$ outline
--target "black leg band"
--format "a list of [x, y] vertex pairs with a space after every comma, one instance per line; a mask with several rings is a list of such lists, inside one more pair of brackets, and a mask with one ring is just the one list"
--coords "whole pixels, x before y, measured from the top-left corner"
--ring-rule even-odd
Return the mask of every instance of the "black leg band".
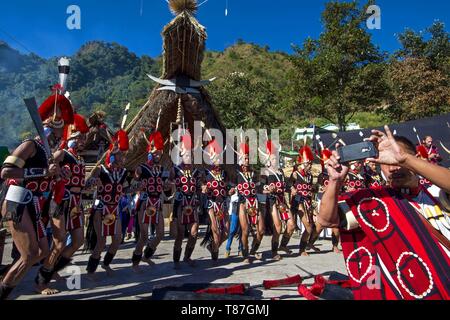
[[281, 241], [280, 247], [284, 248], [287, 247], [288, 244], [290, 240], [290, 237], [286, 235], [284, 235]]
[[278, 242], [272, 242], [272, 253], [276, 253], [278, 252], [279, 244]]
[[142, 255], [138, 255], [134, 253], [132, 259], [133, 266], [134, 265], [139, 265], [139, 263], [140, 263], [142, 259]]
[[49, 283], [50, 283], [51, 280], [53, 275], [53, 270], [47, 270], [46, 268], [42, 267], [38, 270], [38, 273], [35, 279], [35, 283], [39, 285], [45, 285]]
[[64, 269], [66, 266], [70, 264], [71, 260], [72, 259], [61, 256], [58, 261], [55, 265], [54, 270], [55, 273], [60, 271]]
[[181, 250], [174, 250], [173, 255], [173, 259], [175, 263], [178, 263], [180, 260], [181, 254]]
[[100, 262], [100, 259], [96, 259], [91, 256], [89, 259], [87, 267], [87, 269], [86, 269], [88, 273], [92, 273], [96, 272], [97, 269]]
[[299, 247], [300, 252], [302, 252], [306, 251], [306, 250], [308, 243], [309, 242], [301, 241]]
[[217, 261], [219, 257], [219, 252], [212, 252], [211, 255], [213, 261]]
[[155, 252], [156, 251], [151, 248], [152, 247], [147, 246], [144, 251], [144, 256], [146, 259], [150, 259], [154, 254]]
[[115, 256], [115, 254], [111, 254], [110, 252], [107, 252], [105, 255], [103, 262], [104, 267], [105, 266], [109, 266], [110, 265], [112, 261]]
[[332, 245], [336, 247], [338, 246], [339, 242], [339, 238], [337, 237], [333, 234], [332, 235]]
[[194, 250], [194, 247], [190, 248], [187, 247], [185, 250], [185, 259], [190, 259]]
[[259, 241], [255, 240], [252, 245], [252, 248], [250, 252], [251, 255], [255, 255], [260, 247], [260, 243], [261, 244]]
[[9, 287], [5, 285], [2, 283], [0, 283], [0, 301], [2, 301], [6, 300], [13, 290], [14, 289], [13, 287]]

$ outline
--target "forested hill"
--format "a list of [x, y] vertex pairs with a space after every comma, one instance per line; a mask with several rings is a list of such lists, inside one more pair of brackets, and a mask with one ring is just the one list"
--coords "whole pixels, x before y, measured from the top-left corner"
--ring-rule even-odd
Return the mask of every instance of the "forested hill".
[[[153, 58], [146, 56], [139, 57], [120, 44], [95, 41], [87, 43], [71, 58], [71, 72], [67, 87], [78, 113], [87, 115], [96, 110], [103, 110], [107, 112], [109, 125], [116, 126], [120, 121], [124, 107], [129, 101], [133, 105], [129, 117], [133, 117], [145, 102], [154, 85], [146, 74], [159, 76], [161, 72], [161, 57]], [[22, 139], [33, 132], [30, 120], [23, 103], [23, 97], [35, 96], [39, 104], [49, 93], [49, 87], [58, 81], [57, 58], [43, 59], [33, 54], [25, 55], [11, 48], [7, 43], [0, 41], [0, 105], [3, 111], [0, 120], [0, 145], [13, 147]], [[268, 48], [238, 41], [238, 43], [222, 52], [206, 52], [203, 67], [204, 78], [219, 77], [213, 89], [221, 85], [228, 75], [236, 72], [274, 83], [275, 87], [282, 88], [287, 85], [287, 70], [291, 67], [286, 54], [270, 52]]]
[[[329, 1], [322, 15], [324, 31], [317, 39], [308, 38], [301, 44], [294, 46], [294, 53], [290, 55], [239, 40], [232, 46], [221, 52], [206, 51], [202, 70], [204, 79], [217, 77], [216, 81], [208, 87], [213, 103], [227, 128], [281, 129], [282, 143], [290, 146], [293, 129], [311, 125], [321, 126], [328, 123], [336, 124], [344, 131], [350, 122], [357, 122], [362, 128], [377, 127], [384, 124], [396, 123], [444, 114], [450, 112], [450, 35], [442, 22], [435, 22], [425, 30], [419, 32], [408, 29], [398, 35], [400, 49], [390, 54], [383, 52], [372, 41], [371, 35], [365, 27], [364, 10], [359, 8], [356, 2]], [[96, 110], [107, 111], [109, 125], [117, 129], [126, 103], [131, 102], [130, 120], [147, 99], [155, 84], [146, 75], [160, 76], [161, 72], [161, 57], [137, 56], [122, 45], [95, 41], [85, 44], [71, 59], [71, 73], [67, 88], [71, 93], [71, 98], [79, 113], [87, 115]], [[0, 145], [15, 146], [23, 138], [33, 133], [31, 122], [23, 104], [23, 98], [33, 96], [40, 102], [48, 96], [50, 87], [58, 81], [57, 58], [43, 59], [35, 55], [23, 55], [0, 40], [0, 107], [3, 111], [0, 120]]]

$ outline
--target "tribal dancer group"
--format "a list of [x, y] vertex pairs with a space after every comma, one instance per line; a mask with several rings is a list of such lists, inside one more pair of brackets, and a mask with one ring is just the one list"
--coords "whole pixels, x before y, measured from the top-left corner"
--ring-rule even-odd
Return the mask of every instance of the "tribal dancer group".
[[[449, 215], [450, 171], [435, 164], [441, 158], [427, 136], [423, 145], [416, 146], [406, 138], [393, 135], [387, 126], [384, 132], [374, 131], [369, 139], [376, 145], [379, 153], [377, 158], [342, 164], [336, 151], [326, 147], [318, 136], [318, 151], [303, 141], [292, 174], [287, 175], [279, 166], [279, 146], [268, 140], [264, 150], [259, 149], [261, 169], [251, 166], [249, 141], [239, 141], [235, 151], [238, 164], [234, 175], [227, 174], [222, 160], [225, 150], [213, 139], [202, 145], [194, 145], [189, 134], [183, 135], [178, 155], [180, 162], [169, 167], [162, 165], [167, 139], [156, 126], [141, 135], [147, 144], [147, 160], [135, 168], [125, 168], [125, 161], [130, 142], [127, 133], [122, 129], [105, 137], [109, 143], [103, 164], [97, 165], [88, 177], [81, 154], [86, 144], [86, 136], [93, 127], [84, 117], [76, 113], [61, 81], [37, 110], [39, 137], [23, 141], [2, 164], [1, 177], [4, 182], [1, 195], [1, 214], [11, 233], [18, 258], [1, 273], [0, 300], [6, 299], [34, 265], [40, 264], [35, 279], [36, 290], [43, 295], [58, 294], [49, 284], [71, 262], [74, 254], [83, 246], [90, 254], [86, 270], [89, 278], [95, 280], [99, 265], [109, 275], [113, 274], [112, 263], [122, 243], [121, 201], [124, 197], [135, 198], [134, 214], [139, 232], [134, 250], [130, 258], [130, 266], [134, 272], [142, 274], [141, 263], [155, 264], [152, 260], [165, 234], [163, 204], [169, 202], [173, 204], [172, 223], [176, 226], [173, 253], [174, 268], [180, 268], [181, 263], [196, 266], [192, 256], [198, 240], [201, 217], [207, 217], [208, 225], [202, 244], [209, 251], [213, 264], [217, 263], [222, 243], [229, 241], [223, 257], [230, 258], [230, 244], [235, 235], [239, 233], [239, 254], [246, 264], [263, 258], [260, 248], [264, 236], [271, 236], [270, 258], [276, 261], [294, 255], [293, 248], [302, 257], [319, 250], [314, 244], [325, 229], [331, 229], [333, 252], [343, 254], [355, 299], [449, 299], [450, 235]], [[194, 165], [192, 151], [199, 146], [209, 162], [201, 166]], [[368, 285], [369, 276], [377, 266], [382, 284], [375, 289]], [[94, 194], [93, 208], [84, 208], [83, 192], [91, 190]], [[313, 176], [313, 163], [316, 159], [321, 165], [322, 171], [318, 177]], [[289, 246], [294, 233], [302, 229], [299, 244]], [[50, 245], [46, 233], [50, 227], [52, 240]], [[149, 241], [149, 229], [155, 232]], [[63, 64], [59, 72], [65, 73]], [[105, 247], [110, 236], [110, 246]], [[70, 234], [70, 245], [66, 240]], [[186, 237], [183, 255], [183, 241]]]

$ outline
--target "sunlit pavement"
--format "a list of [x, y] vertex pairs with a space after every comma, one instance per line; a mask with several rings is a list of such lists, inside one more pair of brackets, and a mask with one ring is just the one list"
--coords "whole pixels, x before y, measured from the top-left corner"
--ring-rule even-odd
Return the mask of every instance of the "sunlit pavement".
[[[114, 277], [108, 277], [105, 271], [99, 266], [96, 283], [86, 278], [86, 267], [89, 255], [79, 252], [74, 259], [74, 266], [78, 267], [81, 272], [80, 289], [69, 290], [68, 287], [76, 286], [76, 277], [69, 278], [66, 272], [61, 273], [64, 279], [58, 282], [52, 282], [52, 287], [62, 292], [52, 297], [36, 295], [34, 291], [34, 280], [38, 267], [33, 268], [12, 294], [12, 299], [27, 300], [37, 299], [68, 300], [128, 299], [132, 300], [151, 299], [153, 289], [169, 286], [178, 286], [188, 283], [245, 283], [250, 285], [249, 295], [258, 299], [269, 299], [273, 298], [290, 299], [303, 299], [298, 295], [296, 286], [267, 290], [262, 287], [263, 280], [281, 279], [290, 276], [299, 275], [303, 277], [305, 284], [312, 284], [314, 275], [321, 274], [328, 276], [332, 271], [347, 275], [343, 255], [331, 252], [331, 241], [322, 240], [317, 243], [320, 253], [310, 252], [310, 257], [288, 257], [284, 255], [282, 261], [272, 261], [270, 251], [270, 237], [265, 237], [260, 250], [263, 254], [262, 261], [255, 261], [251, 264], [244, 264], [241, 257], [237, 257], [237, 241], [234, 241], [230, 258], [224, 259], [224, 247], [221, 248], [219, 263], [213, 267], [208, 251], [204, 248], [199, 246], [199, 241], [192, 257], [196, 260], [196, 267], [191, 267], [182, 263], [179, 270], [174, 269], [172, 259], [173, 240], [166, 238], [159, 247], [153, 260], [156, 265], [150, 266], [141, 262], [142, 274], [135, 274], [131, 268], [131, 259], [134, 248], [134, 241], [126, 242], [120, 249], [111, 266], [115, 270]], [[296, 255], [299, 239], [296, 234], [291, 241], [289, 246]], [[8, 239], [5, 251], [4, 265], [10, 261], [9, 254], [11, 247], [10, 239]], [[348, 295], [339, 293], [331, 295], [332, 299], [344, 299]], [[72, 266], [69, 271], [74, 272], [78, 270]]]

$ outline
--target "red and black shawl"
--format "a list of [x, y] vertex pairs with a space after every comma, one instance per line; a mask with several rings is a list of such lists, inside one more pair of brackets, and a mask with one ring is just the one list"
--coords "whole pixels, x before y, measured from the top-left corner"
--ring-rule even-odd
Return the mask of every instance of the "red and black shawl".
[[341, 234], [343, 251], [349, 276], [352, 282], [355, 300], [386, 300], [443, 299], [448, 300], [450, 296], [450, 263], [449, 252], [445, 250], [431, 226], [416, 210], [411, 202], [403, 195], [395, 190], [388, 188], [373, 188], [359, 191], [341, 196], [340, 201], [346, 203], [361, 226], [355, 230], [348, 231], [342, 230]]

